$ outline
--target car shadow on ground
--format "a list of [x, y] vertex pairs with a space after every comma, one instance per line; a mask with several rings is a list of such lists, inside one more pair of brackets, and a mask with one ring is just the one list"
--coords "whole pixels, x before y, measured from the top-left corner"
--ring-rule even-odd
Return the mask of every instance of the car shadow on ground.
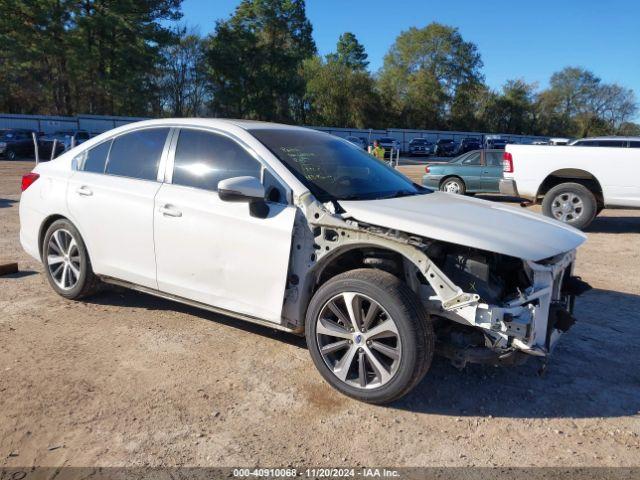
[[101, 292], [83, 300], [89, 303], [114, 306], [140, 308], [151, 310], [168, 311], [173, 311], [192, 315], [207, 320], [243, 330], [247, 332], [279, 340], [296, 347], [306, 349], [306, 344], [303, 337], [239, 319], [183, 304], [151, 295], [119, 287], [108, 286]]
[[31, 270], [21, 270], [15, 273], [7, 274], [0, 276], [0, 278], [5, 279], [18, 279], [29, 276], [34, 275], [39, 273], [39, 272]]
[[[519, 418], [551, 418], [564, 417], [581, 418], [635, 415], [640, 411], [640, 356], [635, 343], [640, 336], [640, 295], [593, 289], [578, 300], [575, 313], [578, 321], [570, 331], [561, 338], [543, 373], [539, 373], [543, 362], [534, 357], [524, 365], [513, 367], [495, 367], [469, 364], [464, 370], [455, 369], [445, 358], [436, 357], [428, 374], [414, 390], [389, 407], [421, 413], [460, 416], [485, 416]], [[250, 333], [276, 339], [301, 349], [306, 348], [305, 339], [298, 336], [145, 294], [123, 289], [109, 290], [89, 299], [92, 303], [115, 306], [177, 311], [240, 329]]]
[[640, 295], [601, 290], [593, 290], [577, 300], [575, 315], [579, 320], [568, 333], [561, 338], [542, 375], [540, 374], [541, 360], [534, 358], [519, 367], [498, 367], [470, 365], [460, 372], [443, 358], [436, 358], [427, 376], [412, 392], [392, 406], [399, 409], [424, 413], [463, 416], [485, 416], [519, 418], [546, 418], [569, 417], [575, 418], [628, 416], [640, 413], [640, 357], [636, 344], [640, 334]]
[[598, 216], [585, 230], [585, 232], [594, 233], [610, 233], [615, 234], [640, 233], [640, 215], [638, 216]]
[[8, 199], [4, 198], [0, 198], [0, 208], [7, 208], [16, 203], [18, 202], [15, 200]]

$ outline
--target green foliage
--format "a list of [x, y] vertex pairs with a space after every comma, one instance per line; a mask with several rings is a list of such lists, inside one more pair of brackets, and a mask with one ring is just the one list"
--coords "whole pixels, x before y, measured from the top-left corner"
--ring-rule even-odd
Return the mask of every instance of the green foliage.
[[615, 84], [606, 84], [590, 71], [577, 67], [568, 67], [550, 77], [550, 88], [541, 93], [539, 98], [540, 122], [544, 132], [552, 135], [557, 134], [563, 134], [579, 137], [594, 135], [617, 133], [623, 123], [633, 117], [637, 109], [634, 92]]
[[523, 80], [510, 80], [504, 85], [501, 93], [484, 91], [485, 99], [480, 114], [480, 119], [483, 130], [517, 134], [525, 134], [534, 132], [536, 121], [535, 104], [536, 98], [535, 85], [528, 84]]
[[395, 117], [397, 125], [408, 128], [444, 128], [452, 126], [452, 113], [456, 119], [473, 114], [473, 95], [483, 83], [483, 77], [480, 71], [483, 64], [476, 46], [472, 43], [464, 41], [457, 29], [437, 23], [432, 23], [421, 29], [414, 27], [400, 34], [385, 57], [379, 81], [382, 94], [387, 100], [387, 109], [391, 118]]
[[208, 79], [205, 64], [205, 43], [198, 33], [181, 26], [176, 29], [175, 34], [177, 41], [166, 46], [161, 51], [161, 63], [158, 68], [158, 76], [157, 83], [161, 92], [159, 110], [175, 117], [191, 117], [205, 114], [205, 103], [208, 96]]
[[366, 128], [379, 126], [378, 120], [381, 110], [380, 98], [375, 89], [375, 82], [369, 73], [359, 68], [355, 68], [332, 57], [325, 61], [318, 57], [314, 57], [305, 61], [303, 68], [303, 73], [306, 85], [305, 103], [307, 106], [306, 123], [316, 125], [331, 125], [339, 127], [347, 127]]
[[207, 61], [211, 79], [213, 101], [212, 106], [215, 114], [273, 121], [292, 121], [301, 117], [303, 108], [304, 82], [300, 71], [303, 61], [315, 53], [315, 45], [312, 38], [312, 27], [306, 16], [304, 0], [242, 0], [231, 19], [217, 22], [214, 34], [208, 40]]
[[304, 0], [241, 0], [231, 18], [217, 21], [214, 32], [203, 40], [197, 32], [170, 23], [180, 19], [181, 0], [0, 0], [0, 112], [69, 115], [79, 113], [144, 116], [189, 116], [208, 115], [344, 127], [438, 129], [578, 137], [603, 134], [639, 135], [640, 127], [631, 122], [638, 110], [634, 92], [615, 84], [607, 84], [590, 71], [579, 67], [568, 67], [552, 75], [548, 88], [542, 91], [520, 79], [507, 81], [499, 91], [493, 91], [484, 84], [481, 56], [476, 45], [463, 39], [458, 29], [437, 23], [401, 32], [387, 54], [381, 71], [374, 77], [368, 70], [367, 53], [353, 33], [347, 31], [339, 37], [335, 51], [324, 58], [317, 56]]
[[159, 56], [160, 47], [174, 40], [170, 30], [160, 23], [165, 20], [177, 20], [180, 16], [180, 0], [3, 0], [0, 21], [0, 42], [3, 46], [0, 100], [0, 109], [13, 112], [63, 114], [82, 113], [137, 115], [149, 112], [153, 103], [155, 91], [151, 81]]
[[363, 45], [359, 43], [359, 42], [354, 34], [350, 32], [346, 32], [340, 36], [338, 40], [336, 52], [328, 55], [326, 60], [335, 61], [343, 64], [352, 69], [365, 71], [369, 63], [367, 60], [368, 56]]

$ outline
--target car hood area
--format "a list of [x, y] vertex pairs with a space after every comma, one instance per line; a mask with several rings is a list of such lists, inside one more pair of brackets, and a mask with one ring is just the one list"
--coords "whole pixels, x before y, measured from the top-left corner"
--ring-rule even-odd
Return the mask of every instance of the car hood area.
[[378, 200], [339, 201], [340, 206], [345, 210], [344, 216], [358, 221], [396, 230], [432, 239], [507, 255], [526, 260], [539, 261], [575, 249], [586, 240], [586, 236], [577, 230], [554, 220], [526, 211], [520, 207], [512, 207], [489, 201], [440, 192], [433, 192], [428, 194]]

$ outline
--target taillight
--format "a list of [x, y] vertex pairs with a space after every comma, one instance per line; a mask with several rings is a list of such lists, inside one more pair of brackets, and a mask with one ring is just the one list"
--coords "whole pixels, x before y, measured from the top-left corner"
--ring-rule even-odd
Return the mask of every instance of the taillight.
[[511, 153], [505, 151], [503, 155], [503, 171], [507, 173], [513, 173], [514, 169], [513, 158]]
[[30, 186], [38, 179], [40, 175], [32, 172], [22, 176], [21, 189], [23, 192]]
[[428, 164], [426, 167], [425, 165], [425, 173], [430, 173], [430, 168]]

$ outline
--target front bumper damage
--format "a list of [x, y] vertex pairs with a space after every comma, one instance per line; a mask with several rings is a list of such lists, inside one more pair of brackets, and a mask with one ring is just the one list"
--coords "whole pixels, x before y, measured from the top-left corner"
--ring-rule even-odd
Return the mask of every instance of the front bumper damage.
[[432, 313], [463, 325], [479, 328], [484, 333], [485, 343], [483, 347], [454, 348], [445, 343], [439, 346], [440, 353], [452, 360], [456, 366], [463, 367], [467, 362], [500, 364], [511, 363], [521, 363], [529, 356], [546, 357], [551, 353], [561, 335], [574, 324], [573, 307], [575, 297], [590, 289], [588, 285], [572, 275], [576, 257], [575, 250], [541, 262], [524, 261], [524, 268], [531, 282], [531, 286], [500, 306], [479, 303], [448, 311], [442, 308], [430, 309]]

